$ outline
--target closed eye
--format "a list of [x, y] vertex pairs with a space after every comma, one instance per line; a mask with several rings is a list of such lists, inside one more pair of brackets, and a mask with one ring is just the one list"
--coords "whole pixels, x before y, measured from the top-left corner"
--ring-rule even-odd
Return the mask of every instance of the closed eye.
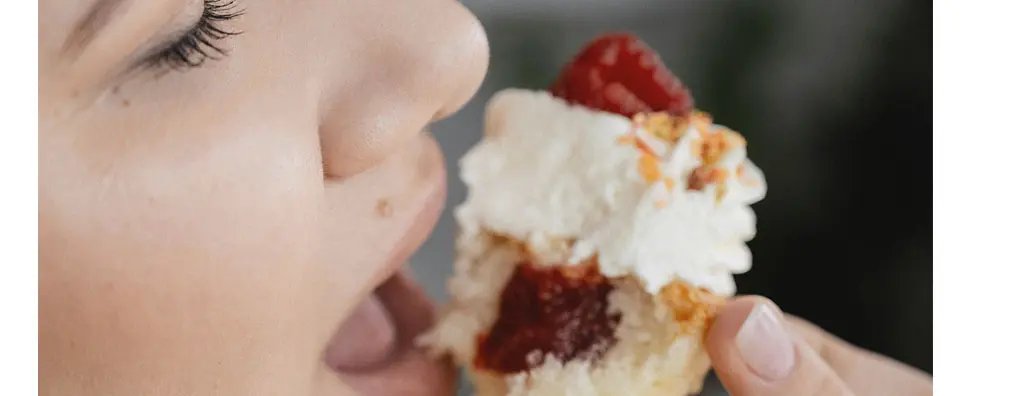
[[183, 34], [175, 41], [148, 58], [146, 62], [149, 67], [166, 67], [176, 70], [186, 70], [201, 66], [208, 61], [221, 59], [227, 56], [228, 52], [223, 46], [222, 40], [242, 33], [222, 27], [224, 23], [242, 15], [244, 11], [237, 6], [237, 0], [204, 0], [204, 9], [196, 24]]

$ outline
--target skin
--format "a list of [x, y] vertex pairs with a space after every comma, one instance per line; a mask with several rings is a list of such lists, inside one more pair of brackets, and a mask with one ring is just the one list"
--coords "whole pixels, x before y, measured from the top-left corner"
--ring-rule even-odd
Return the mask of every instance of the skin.
[[[888, 358], [854, 346], [799, 318], [782, 314], [776, 305], [766, 298], [755, 296], [745, 296], [733, 300], [721, 308], [714, 323], [708, 332], [705, 341], [715, 372], [731, 395], [742, 396], [774, 396], [797, 395], [836, 396], [867, 395], [929, 395], [933, 393], [931, 376], [921, 371]], [[750, 314], [758, 304], [765, 306], [777, 314], [790, 340], [793, 364], [781, 375], [765, 377], [744, 360], [738, 349], [737, 335]], [[769, 357], [769, 363], [777, 364], [787, 360], [778, 354]], [[765, 338], [761, 342], [771, 342]]]
[[[411, 337], [430, 322], [429, 306], [420, 291], [395, 273], [433, 227], [444, 199], [444, 163], [434, 140], [422, 131], [429, 123], [454, 112], [477, 90], [487, 66], [487, 42], [479, 22], [457, 2], [446, 0], [387, 2], [373, 0], [239, 1], [246, 14], [220, 26], [244, 33], [219, 42], [231, 54], [197, 68], [180, 71], [138, 67], [142, 54], [191, 26], [203, 4], [195, 0], [124, 0], [86, 45], [72, 38], [95, 1], [42, 0], [39, 9], [40, 134], [39, 221], [40, 264], [39, 357], [40, 394], [167, 395], [204, 394], [252, 395], [451, 394], [452, 370], [446, 362], [432, 360], [410, 348]], [[381, 293], [399, 332], [394, 352], [375, 366], [347, 372], [331, 368], [323, 358], [342, 322], [385, 281]]]
[[[452, 393], [451, 364], [422, 355], [410, 341], [433, 321], [431, 304], [399, 268], [433, 228], [444, 198], [444, 171], [440, 152], [424, 127], [460, 108], [480, 84], [487, 64], [487, 40], [477, 20], [456, 2], [445, 0], [378, 1], [374, 0], [238, 1], [246, 13], [220, 27], [245, 32], [217, 43], [231, 54], [193, 69], [144, 68], [142, 56], [171, 41], [193, 24], [203, 4], [200, 0], [124, 0], [100, 13], [91, 12], [96, 0], [44, 0], [40, 2], [39, 352], [40, 394], [155, 395], [225, 394], [230, 395], [424, 395]], [[733, 338], [755, 301], [743, 297], [726, 306], [707, 336], [708, 348], [719, 376], [734, 395], [809, 394], [923, 394], [931, 392], [930, 379], [917, 371], [855, 348], [801, 321], [791, 324], [799, 362], [785, 378], [766, 382], [737, 358]], [[98, 26], [82, 25], [90, 14], [104, 21]]]

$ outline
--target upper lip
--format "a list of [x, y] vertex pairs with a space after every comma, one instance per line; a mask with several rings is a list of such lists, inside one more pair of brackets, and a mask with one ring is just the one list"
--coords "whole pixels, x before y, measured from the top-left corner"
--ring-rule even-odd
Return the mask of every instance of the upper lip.
[[[439, 171], [438, 181], [432, 184], [430, 191], [426, 193], [420, 204], [421, 206], [410, 222], [403, 235], [392, 251], [387, 262], [375, 276], [373, 285], [378, 286], [401, 269], [408, 259], [425, 241], [430, 234], [437, 222], [443, 209], [446, 195], [443, 165]], [[433, 139], [430, 139], [431, 150], [438, 150]], [[428, 155], [440, 155], [439, 151]]]
[[[442, 155], [436, 143], [429, 135], [423, 134], [396, 151], [391, 158], [365, 174], [346, 180], [329, 180], [325, 190], [328, 206], [326, 213], [322, 257], [327, 262], [339, 259], [348, 266], [331, 266], [329, 282], [338, 284], [329, 288], [328, 304], [335, 307], [339, 321], [348, 316], [348, 310], [354, 309], [354, 303], [365, 298], [400, 269], [416, 249], [425, 241], [440, 215], [445, 199], [445, 175]], [[354, 252], [348, 250], [353, 245], [334, 243], [340, 236], [345, 236], [360, 249]], [[353, 229], [350, 223], [353, 216], [357, 216], [365, 227]], [[387, 210], [379, 210], [380, 202], [386, 202]], [[353, 188], [363, 193], [353, 195]], [[357, 211], [366, 208], [370, 213]]]
[[[330, 299], [343, 315], [353, 300], [367, 296], [379, 285], [394, 274], [429, 235], [441, 212], [445, 196], [445, 175], [442, 155], [437, 145], [429, 135], [424, 134], [403, 144], [391, 156], [367, 171], [349, 178], [325, 180], [324, 201], [327, 206], [323, 213], [322, 248], [319, 253], [323, 262], [341, 261], [347, 265], [330, 265], [328, 282], [340, 284], [330, 288]], [[354, 228], [353, 223], [361, 225]]]

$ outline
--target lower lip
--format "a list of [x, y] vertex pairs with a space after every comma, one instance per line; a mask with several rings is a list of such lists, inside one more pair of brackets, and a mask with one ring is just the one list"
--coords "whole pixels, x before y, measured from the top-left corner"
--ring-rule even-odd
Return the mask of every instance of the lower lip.
[[376, 292], [376, 296], [388, 311], [397, 332], [394, 350], [389, 356], [371, 367], [354, 370], [335, 370], [345, 383], [359, 393], [368, 395], [389, 394], [415, 395], [428, 394], [451, 394], [455, 376], [455, 370], [450, 361], [433, 359], [414, 346], [413, 342], [416, 336], [430, 327], [434, 319], [433, 308], [429, 300], [420, 288], [404, 273], [399, 273], [380, 286]]
[[[368, 373], [379, 369], [405, 354], [412, 348], [414, 338], [433, 324], [434, 312], [432, 305], [408, 274], [401, 272], [396, 274], [375, 289], [374, 293], [366, 298], [349, 321], [359, 321], [359, 323], [345, 323], [326, 353], [326, 361], [329, 366], [342, 373]], [[359, 345], [355, 345], [351, 340], [358, 340]]]

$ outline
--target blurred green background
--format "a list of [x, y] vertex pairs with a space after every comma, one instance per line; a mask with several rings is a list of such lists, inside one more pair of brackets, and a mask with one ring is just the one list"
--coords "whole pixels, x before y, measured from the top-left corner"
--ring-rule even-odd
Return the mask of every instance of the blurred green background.
[[[749, 244], [754, 254], [753, 271], [737, 277], [740, 293], [768, 295], [787, 311], [806, 318], [849, 341], [929, 371], [932, 367], [931, 32], [931, 3], [893, 0], [850, 1], [742, 0], [733, 1], [465, 0], [464, 4], [479, 16], [490, 38], [492, 63], [481, 91], [464, 110], [433, 128], [448, 158], [449, 176], [448, 207], [438, 229], [412, 260], [413, 269], [434, 297], [444, 300], [444, 280], [451, 272], [455, 227], [450, 210], [466, 196], [456, 171], [457, 159], [479, 139], [484, 102], [496, 91], [506, 87], [545, 88], [563, 65], [588, 39], [608, 30], [633, 31], [660, 52], [665, 63], [690, 87], [698, 107], [749, 138], [749, 156], [764, 170], [768, 181], [768, 198], [753, 206], [758, 216], [758, 236]], [[704, 395], [725, 394], [712, 377]]]

